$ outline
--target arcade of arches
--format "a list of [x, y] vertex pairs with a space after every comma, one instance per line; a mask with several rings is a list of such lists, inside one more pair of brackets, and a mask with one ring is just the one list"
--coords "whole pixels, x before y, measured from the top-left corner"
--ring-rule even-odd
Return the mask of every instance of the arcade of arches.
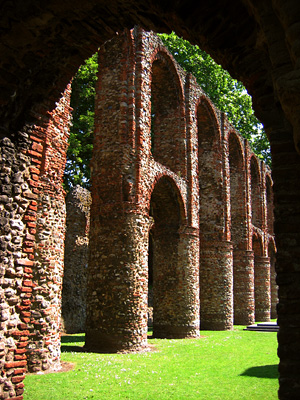
[[[112, 113], [102, 113], [113, 128], [117, 123], [119, 146], [114, 148], [109, 131], [103, 130], [94, 149], [100, 156], [97, 164], [94, 157], [94, 177], [99, 177], [93, 182], [92, 234], [107, 238], [108, 231], [133, 251], [126, 254], [110, 236], [107, 246], [114, 246], [116, 253], [105, 254], [104, 243], [92, 250], [91, 273], [110, 287], [116, 257], [124, 266], [116, 290], [101, 294], [97, 288], [90, 295], [90, 307], [96, 308], [88, 327], [89, 346], [93, 346], [99, 332], [94, 319], [106, 318], [99, 306], [106, 296], [107, 303], [117, 301], [125, 290], [122, 282], [130, 286], [130, 303], [120, 309], [119, 318], [127, 318], [127, 332], [114, 331], [111, 346], [123, 346], [126, 339], [136, 347], [144, 345], [145, 315], [143, 294], [147, 293], [144, 273], [148, 269], [146, 255], [149, 252], [146, 238], [153, 237], [153, 269], [165, 245], [163, 224], [166, 223], [159, 209], [167, 202], [170, 204], [170, 224], [175, 237], [174, 252], [187, 248], [184, 267], [192, 273], [188, 276], [181, 275], [177, 265], [168, 263], [167, 268], [177, 272], [173, 283], [179, 286], [172, 292], [175, 296], [180, 287], [179, 282], [185, 282], [185, 300], [193, 304], [184, 320], [166, 320], [163, 310], [157, 310], [157, 334], [170, 334], [171, 329], [176, 328], [176, 334], [197, 334], [197, 283], [189, 278], [196, 276], [191, 260], [197, 259], [198, 238], [196, 219], [199, 215], [200, 241], [200, 259], [210, 260], [209, 254], [216, 254], [213, 243], [219, 241], [218, 249], [228, 256], [228, 266], [232, 262], [233, 277], [244, 273], [239, 269], [240, 261], [252, 277], [252, 285], [246, 282], [238, 288], [244, 292], [243, 302], [237, 307], [235, 278], [232, 282], [229, 275], [223, 278], [232, 286], [233, 309], [228, 296], [227, 307], [221, 315], [209, 309], [207, 299], [200, 297], [202, 319], [224, 321], [229, 314], [242, 319], [242, 307], [247, 309], [247, 315], [267, 314], [264, 304], [270, 301], [260, 285], [268, 279], [266, 266], [270, 259], [273, 266], [275, 247], [272, 241], [266, 242], [268, 236], [273, 234], [269, 205], [257, 202], [259, 191], [249, 184], [264, 176], [265, 198], [271, 203], [273, 178], [276, 245], [277, 284], [279, 285], [278, 323], [279, 399], [295, 399], [300, 397], [300, 243], [299, 198], [300, 156], [299, 157], [300, 115], [299, 62], [300, 2], [294, 0], [267, 0], [259, 3], [251, 0], [198, 2], [179, 1], [172, 5], [170, 2], [68, 0], [39, 3], [30, 0], [3, 3], [1, 29], [1, 91], [0, 91], [0, 114], [1, 114], [1, 397], [22, 400], [24, 373], [27, 365], [31, 370], [53, 366], [59, 359], [56, 331], [59, 329], [59, 304], [62, 273], [62, 246], [64, 240], [64, 195], [60, 184], [65, 160], [65, 146], [70, 115], [67, 86], [81, 62], [96, 51], [99, 46], [125, 28], [131, 29], [135, 24], [157, 31], [173, 31], [205, 49], [234, 76], [242, 81], [253, 98], [254, 111], [264, 124], [271, 144], [273, 162], [272, 179], [205, 97], [196, 110], [188, 109], [196, 89], [191, 76], [185, 79], [160, 51], [151, 62], [158, 73], [153, 82], [154, 124], [157, 128], [151, 150], [151, 107], [142, 112], [150, 82], [141, 77], [145, 69], [131, 71], [135, 53], [149, 68], [142, 52], [133, 52], [133, 39], [123, 60], [122, 84], [117, 88], [102, 80], [113, 94], [107, 101], [99, 96], [99, 105]], [[212, 206], [219, 196], [226, 196], [242, 213], [235, 213], [233, 207], [212, 213], [200, 207], [200, 214], [193, 214], [193, 206], [197, 202], [209, 204], [209, 190], [205, 191], [205, 173], [214, 173]], [[193, 140], [203, 141], [203, 148], [221, 146], [223, 158], [211, 172], [200, 164], [208, 154], [195, 157]], [[159, 86], [160, 71], [178, 78], [164, 90], [168, 99], [176, 93], [171, 116], [158, 108], [162, 94]], [[114, 183], [113, 198], [105, 191], [102, 172]], [[211, 121], [203, 136], [191, 136], [198, 131], [197, 121]], [[96, 270], [100, 250], [104, 260], [106, 256], [106, 274]], [[114, 103], [114, 93], [118, 88], [123, 93], [119, 108]], [[143, 179], [146, 162], [154, 164], [148, 180]], [[256, 222], [237, 235], [239, 222]], [[236, 195], [238, 185], [249, 189], [243, 199]], [[199, 265], [209, 283], [209, 262]], [[167, 132], [168, 125], [179, 121], [171, 139]], [[168, 149], [176, 148], [179, 159], [176, 163]], [[108, 215], [112, 213], [122, 230], [117, 230]], [[237, 168], [244, 162], [244, 176], [237, 176]], [[134, 268], [139, 278], [130, 286]], [[166, 156], [159, 154], [159, 146], [165, 146]], [[199, 165], [199, 175], [188, 175]], [[137, 88], [129, 77], [144, 84]], [[166, 136], [166, 141], [175, 140], [166, 146], [161, 136]], [[138, 337], [130, 337], [135, 326]], [[202, 216], [211, 215], [212, 219], [207, 221]], [[185, 142], [181, 141], [182, 133], [186, 133]], [[148, 131], [148, 142], [142, 132]], [[184, 313], [184, 302], [178, 309]], [[107, 171], [107, 159], [112, 167]], [[222, 170], [221, 163], [229, 160]], [[275, 286], [272, 278], [271, 294]]]
[[[117, 35], [101, 47], [99, 54], [99, 76], [97, 87], [94, 144], [92, 166], [92, 203], [90, 209], [89, 265], [86, 287], [87, 310], [86, 323], [86, 348], [93, 351], [139, 351], [147, 346], [148, 285], [153, 285], [153, 335], [162, 338], [198, 337], [200, 325], [206, 329], [232, 329], [233, 324], [252, 324], [255, 320], [269, 321], [271, 313], [271, 294], [273, 306], [277, 301], [276, 289], [271, 291], [271, 277], [270, 250], [274, 259], [272, 178], [269, 170], [252, 152], [247, 142], [229, 124], [224, 114], [217, 110], [192, 76], [180, 68], [155, 34], [136, 28]], [[18, 244], [17, 237], [23, 235], [23, 251], [16, 261], [17, 269], [12, 267], [4, 283], [7, 306], [3, 327], [7, 345], [12, 344], [12, 349], [5, 349], [12, 358], [4, 365], [8, 382], [10, 370], [20, 379], [26, 365], [30, 371], [58, 369], [60, 365], [60, 323], [62, 279], [64, 270], [63, 247], [65, 217], [63, 193], [61, 182], [66, 153], [70, 115], [69, 86], [46, 124], [29, 128], [23, 133], [31, 147], [23, 150], [24, 169], [14, 175], [16, 197], [10, 205], [11, 209], [24, 208], [24, 217], [15, 217], [12, 243]], [[67, 235], [66, 252], [86, 233], [86, 217], [80, 223], [80, 215], [87, 214], [87, 195], [77, 189], [77, 197], [83, 197], [81, 212], [74, 215], [75, 225]], [[7, 285], [24, 267], [24, 278], [20, 280], [20, 293]], [[18, 394], [23, 387], [12, 376], [11, 383], [17, 383], [9, 392]], [[5, 148], [7, 156], [11, 145], [7, 140]], [[77, 263], [81, 256], [79, 251], [75, 254]], [[151, 263], [151, 283], [148, 278]], [[10, 160], [6, 157], [7, 169]]]

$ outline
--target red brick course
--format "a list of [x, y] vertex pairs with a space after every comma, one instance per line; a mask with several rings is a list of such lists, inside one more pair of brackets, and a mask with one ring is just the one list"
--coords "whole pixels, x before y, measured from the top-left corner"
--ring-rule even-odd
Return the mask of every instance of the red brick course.
[[[199, 331], [199, 256], [200, 260], [200, 324], [206, 329], [232, 329], [233, 322], [241, 324], [253, 323], [256, 318], [270, 319], [270, 264], [268, 260], [268, 245], [273, 232], [270, 226], [272, 206], [270, 172], [252, 152], [247, 142], [230, 125], [223, 114], [217, 110], [192, 76], [185, 73], [176, 63], [156, 36], [137, 28], [118, 36], [103, 46], [99, 56], [100, 63], [96, 105], [95, 137], [93, 159], [91, 224], [86, 346], [92, 349], [108, 348], [118, 350], [145, 347], [146, 311], [148, 291], [149, 250], [153, 271], [154, 335], [160, 337], [176, 337], [197, 336]], [[252, 245], [254, 232], [261, 239], [263, 263], [254, 252]], [[148, 241], [152, 241], [153, 251], [148, 248]], [[187, 257], [189, 250], [193, 256]]]
[[[232, 329], [232, 323], [252, 323], [256, 317], [268, 320], [276, 302], [276, 288], [269, 264], [274, 265], [275, 250], [272, 218], [273, 205], [271, 173], [253, 154], [246, 141], [231, 127], [223, 114], [217, 110], [192, 76], [181, 70], [156, 35], [137, 28], [119, 35], [105, 45], [100, 52], [100, 69], [96, 104], [95, 137], [93, 158], [91, 223], [86, 346], [93, 350], [139, 350], [147, 347], [148, 286], [153, 285], [154, 335], [158, 337], [198, 337], [200, 324], [204, 329]], [[21, 278], [21, 284], [4, 287], [8, 310], [2, 313], [4, 377], [14, 384], [11, 399], [22, 399], [24, 370], [36, 371], [60, 368], [60, 318], [65, 226], [65, 194], [62, 187], [70, 119], [70, 86], [53, 111], [44, 116], [38, 116], [41, 125], [28, 127], [19, 148], [14, 148], [11, 142], [5, 142], [3, 169], [15, 183], [14, 188], [3, 185], [7, 193], [0, 197], [8, 211], [13, 203], [18, 208], [9, 221], [3, 216], [4, 230], [14, 226], [15, 253], [5, 260], [4, 279], [14, 276]], [[13, 161], [18, 165], [12, 167], [10, 160], [12, 150], [18, 155]], [[6, 377], [6, 370], [13, 368], [15, 373]], [[14, 170], [25, 171], [20, 175], [14, 174]], [[253, 245], [259, 241], [259, 250]], [[154, 272], [150, 281], [150, 268]]]

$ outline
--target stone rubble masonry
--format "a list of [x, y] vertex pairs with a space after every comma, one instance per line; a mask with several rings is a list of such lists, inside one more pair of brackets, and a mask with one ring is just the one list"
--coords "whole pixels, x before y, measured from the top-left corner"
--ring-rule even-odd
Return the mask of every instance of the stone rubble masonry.
[[70, 86], [68, 86], [62, 98], [57, 104], [56, 109], [42, 117], [37, 116], [40, 121], [40, 126], [27, 126], [23, 132], [18, 132], [14, 143], [6, 137], [1, 139], [0, 182], [1, 180], [0, 209], [1, 230], [0, 235], [0, 277], [1, 281], [0, 304], [0, 322], [1, 326], [0, 363], [1, 368], [0, 389], [0, 399], [23, 399], [25, 372], [43, 370], [60, 365], [59, 351], [60, 345], [59, 331], [61, 282], [63, 269], [64, 227], [64, 192], [62, 188], [62, 180], [65, 162], [70, 116]]
[[117, 35], [101, 47], [99, 55], [99, 71], [96, 104], [94, 148], [92, 163], [92, 195], [89, 266], [87, 298], [86, 348], [94, 350], [127, 351], [144, 349], [147, 345], [147, 324], [148, 268], [153, 268], [153, 332], [155, 337], [198, 337], [200, 324], [204, 329], [232, 329], [233, 323], [248, 324], [258, 320], [269, 321], [271, 311], [271, 280], [272, 284], [272, 313], [277, 298], [273, 275], [270, 279], [270, 256], [274, 262], [275, 252], [272, 221], [273, 207], [271, 171], [253, 153], [247, 142], [229, 123], [224, 114], [217, 110], [192, 76], [184, 72], [165, 48], [156, 34], [137, 28]]
[[86, 308], [87, 274], [88, 258], [89, 230], [91, 199], [91, 195], [88, 190], [78, 185], [66, 195], [66, 232], [65, 243], [64, 266], [64, 272], [62, 298], [62, 331], [68, 333], [85, 332]]
[[[274, 242], [272, 216], [273, 211], [272, 180], [270, 171], [252, 152], [248, 144], [228, 122], [224, 114], [217, 110], [192, 76], [181, 69], [155, 34], [136, 28], [117, 35], [101, 47], [99, 55], [100, 70], [97, 89], [94, 148], [92, 163], [92, 201], [90, 219], [89, 263], [87, 281], [87, 305], [86, 348], [95, 351], [134, 351], [147, 349], [147, 321], [149, 262], [153, 270], [153, 328], [155, 337], [181, 338], [198, 336], [200, 325], [206, 329], [232, 329], [233, 323], [252, 323], [257, 317], [268, 321], [276, 303], [276, 287], [273, 276], [276, 247]], [[35, 372], [60, 368], [61, 293], [64, 270], [64, 247], [66, 216], [65, 195], [62, 185], [71, 115], [69, 85], [56, 108], [46, 116], [36, 115], [40, 122], [39, 126], [29, 126], [12, 141], [6, 137], [1, 138], [0, 251], [1, 307], [0, 382], [0, 399], [22, 400], [24, 370]], [[151, 258], [148, 253], [150, 239], [152, 244]]]

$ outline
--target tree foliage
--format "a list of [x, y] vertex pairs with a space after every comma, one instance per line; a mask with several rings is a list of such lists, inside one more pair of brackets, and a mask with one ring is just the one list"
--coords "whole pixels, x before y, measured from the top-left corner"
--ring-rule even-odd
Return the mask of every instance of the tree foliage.
[[170, 34], [161, 34], [159, 35], [163, 42], [175, 59], [184, 70], [194, 75], [198, 83], [210, 98], [219, 110], [225, 112], [230, 122], [250, 143], [257, 156], [262, 159], [269, 165], [271, 164], [270, 146], [262, 125], [255, 116], [252, 107], [252, 100], [242, 83], [232, 78], [228, 72], [219, 65], [206, 53], [198, 47], [179, 37], [174, 32]]
[[[270, 166], [271, 160], [269, 144], [262, 125], [255, 116], [252, 107], [252, 101], [242, 83], [234, 79], [206, 53], [197, 46], [193, 46], [187, 41], [172, 33], [159, 35], [165, 45], [184, 70], [193, 74], [199, 84], [218, 108], [226, 113], [230, 122], [244, 137], [248, 139], [255, 153]], [[73, 109], [73, 125], [70, 132], [69, 146], [67, 156], [67, 162], [65, 174], [65, 186], [67, 190], [78, 184], [88, 188], [90, 184], [90, 161], [92, 153], [93, 144], [94, 114], [95, 86], [97, 78], [98, 62], [96, 53], [80, 67], [72, 83], [71, 105]]]
[[92, 153], [93, 145], [94, 115], [95, 93], [95, 84], [97, 79], [98, 61], [97, 52], [81, 66], [73, 80], [72, 84], [71, 105], [73, 109], [73, 123], [70, 130], [69, 145], [67, 156], [67, 162], [65, 172], [64, 186], [68, 190], [78, 184], [88, 188], [90, 184], [90, 161]]

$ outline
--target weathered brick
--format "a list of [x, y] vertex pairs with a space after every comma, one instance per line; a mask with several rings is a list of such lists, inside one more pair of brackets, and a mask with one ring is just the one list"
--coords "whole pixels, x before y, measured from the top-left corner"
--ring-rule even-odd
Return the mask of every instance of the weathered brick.
[[27, 362], [25, 361], [15, 361], [13, 362], [9, 362], [5, 363], [5, 368], [7, 369], [12, 368], [16, 368], [24, 366], [26, 366]]
[[25, 266], [32, 266], [34, 265], [33, 261], [26, 259], [18, 259], [17, 262], [18, 265]]
[[11, 380], [12, 380], [13, 383], [18, 383], [22, 382], [25, 378], [25, 376], [13, 376]]
[[29, 153], [29, 154], [39, 157], [40, 157], [40, 155], [36, 155], [35, 151], [36, 152], [40, 153], [39, 154], [43, 152], [43, 145], [39, 143], [36, 143], [35, 140], [32, 144], [32, 150], [35, 152]]
[[26, 373], [26, 368], [18, 368], [16, 369], [15, 369], [13, 374], [15, 375], [19, 375], [23, 374], [22, 375]]
[[23, 358], [25, 356], [26, 358], [25, 352], [26, 354], [26, 349], [22, 348], [19, 348], [15, 349], [15, 354], [22, 355]]
[[38, 151], [28, 150], [28, 154], [34, 157], [38, 157], [38, 158], [42, 157], [42, 154], [37, 152]]

